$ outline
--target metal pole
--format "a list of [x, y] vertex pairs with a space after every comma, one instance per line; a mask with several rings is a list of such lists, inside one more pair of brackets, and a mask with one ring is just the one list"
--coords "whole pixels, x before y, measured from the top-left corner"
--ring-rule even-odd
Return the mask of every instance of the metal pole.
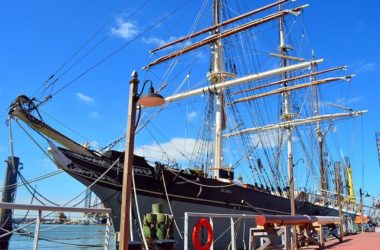
[[107, 219], [105, 233], [105, 241], [104, 250], [109, 250], [109, 242], [110, 226], [110, 214], [107, 214], [106, 217]]
[[130, 209], [132, 176], [133, 166], [134, 136], [135, 138], [135, 126], [137, 97], [138, 79], [138, 75], [136, 71], [133, 71], [130, 83], [129, 103], [128, 110], [128, 114], [126, 134], [126, 141], [125, 156], [123, 173], [122, 194], [121, 212], [120, 221], [120, 235], [119, 250], [128, 250], [129, 232]]
[[342, 188], [341, 171], [341, 166], [340, 162], [336, 162], [335, 169], [335, 173], [336, 177], [335, 179], [337, 191], [338, 199], [338, 205], [340, 221], [339, 228], [340, 233], [339, 236], [339, 241], [342, 242], [343, 240], [343, 236], [344, 232], [343, 227], [343, 220], [342, 203], [342, 199], [341, 192]]
[[40, 209], [38, 212], [38, 215], [35, 228], [34, 239], [33, 249], [36, 250], [38, 249], [38, 245], [40, 229], [41, 217], [41, 213], [42, 213]]
[[230, 218], [231, 228], [231, 248], [232, 250], [236, 250], [236, 246], [235, 233], [234, 221], [232, 217]]
[[361, 233], [364, 233], [364, 224], [363, 209], [363, 198], [362, 200], [363, 193], [361, 188], [359, 189], [360, 195], [360, 202], [361, 218]]
[[[210, 217], [210, 224], [213, 230], [214, 230], [214, 228], [213, 217]], [[214, 239], [210, 247], [210, 250], [214, 250]]]
[[184, 250], [188, 250], [188, 214], [189, 213], [185, 212], [184, 219]]

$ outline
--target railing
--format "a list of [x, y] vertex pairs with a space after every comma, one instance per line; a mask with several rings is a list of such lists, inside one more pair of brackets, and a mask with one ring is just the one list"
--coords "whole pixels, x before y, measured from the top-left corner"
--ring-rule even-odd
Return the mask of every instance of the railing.
[[[189, 217], [204, 218], [208, 218], [212, 229], [215, 231], [214, 224], [215, 219], [230, 219], [230, 225], [226, 222], [226, 232], [230, 231], [230, 245], [229, 249], [236, 250], [236, 240], [235, 223], [241, 219], [251, 219], [258, 226], [249, 228], [249, 234], [248, 249], [264, 249], [268, 246], [278, 247], [276, 241], [277, 237], [281, 237], [281, 248], [290, 249], [290, 226], [297, 226], [300, 243], [302, 242], [316, 244], [323, 248], [325, 240], [323, 230], [323, 226], [327, 225], [330, 230], [330, 234], [342, 241], [342, 232], [341, 230], [339, 236], [332, 231], [336, 227], [332, 225], [340, 225], [341, 221], [339, 217], [327, 216], [316, 216], [298, 215], [294, 216], [288, 215], [269, 215], [225, 214], [204, 213], [186, 212], [184, 215], [184, 250], [189, 250]], [[257, 239], [266, 238], [265, 243], [262, 243], [262, 247], [257, 247], [256, 242], [256, 237], [259, 237]], [[215, 241], [213, 240], [209, 249], [213, 250]], [[319, 236], [318, 239], [315, 239], [315, 234]]]
[[[102, 213], [106, 215], [107, 220], [106, 225], [104, 245], [104, 249], [107, 250], [109, 249], [109, 243], [110, 226], [111, 224], [110, 219], [111, 209], [105, 208], [90, 208], [68, 207], [53, 206], [35, 205], [26, 204], [4, 203], [0, 203], [0, 209], [24, 210], [25, 211], [37, 211], [37, 218], [31, 222], [26, 224], [21, 228], [24, 228], [35, 223], [34, 239], [33, 246], [34, 250], [38, 249], [38, 245], [40, 236], [40, 230], [42, 215], [42, 211], [59, 212], [95, 213]], [[0, 235], [0, 239], [1, 238], [13, 233], [15, 231], [11, 231]]]
[[[188, 237], [189, 239], [188, 232], [188, 223], [189, 217], [209, 217], [211, 226], [213, 226], [213, 219], [217, 218], [230, 219], [231, 245], [231, 250], [236, 250], [236, 240], [234, 235], [235, 235], [234, 219], [254, 219], [258, 216], [256, 215], [240, 214], [223, 214], [205, 213], [185, 212], [184, 217], [184, 250], [188, 250]], [[213, 245], [215, 244], [211, 244], [210, 250], [213, 250]]]
[[[254, 247], [253, 249], [266, 249], [266, 247], [274, 246], [272, 240], [279, 235], [285, 233], [285, 238], [288, 239], [289, 231], [288, 226], [297, 226], [300, 236], [297, 240], [292, 242], [293, 249], [297, 249], [299, 244], [301, 243], [301, 247], [304, 243], [311, 243], [319, 245], [320, 249], [323, 249], [325, 241], [324, 236], [323, 226], [328, 226], [331, 235], [337, 238], [341, 243], [343, 240], [343, 233], [341, 227], [339, 231], [339, 235], [334, 233], [335, 225], [341, 225], [341, 220], [339, 217], [329, 216], [288, 215], [258, 215], [256, 218], [256, 224], [264, 228], [255, 231], [266, 232], [269, 237], [265, 245], [258, 248]], [[314, 234], [319, 234], [319, 242], [314, 238]], [[288, 241], [286, 240], [285, 249], [290, 249]], [[293, 227], [293, 237], [295, 233], [296, 227]], [[275, 229], [276, 225], [279, 229]], [[253, 233], [251, 229], [251, 234]]]

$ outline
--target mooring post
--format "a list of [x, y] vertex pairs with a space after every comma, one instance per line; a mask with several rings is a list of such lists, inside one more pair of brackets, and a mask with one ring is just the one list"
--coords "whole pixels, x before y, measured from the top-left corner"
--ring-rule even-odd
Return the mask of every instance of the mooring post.
[[[4, 193], [3, 191], [1, 202], [6, 202], [13, 203], [14, 199], [15, 199], [16, 187], [17, 177], [19, 162], [19, 158], [10, 156], [6, 162], [7, 163], [7, 167], [5, 175], [4, 186]], [[0, 230], [0, 235], [7, 232], [11, 232], [13, 230], [12, 219], [13, 210], [9, 209], [0, 209], [0, 221], [3, 226]], [[8, 235], [0, 239], [0, 249], [8, 249], [9, 241], [12, 235], [13, 234], [8, 234]]]

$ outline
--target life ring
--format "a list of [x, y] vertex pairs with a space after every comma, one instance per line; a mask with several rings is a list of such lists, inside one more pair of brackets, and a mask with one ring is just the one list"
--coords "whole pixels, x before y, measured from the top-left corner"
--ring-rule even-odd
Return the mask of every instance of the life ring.
[[[204, 218], [200, 218], [193, 228], [192, 239], [195, 250], [209, 250], [213, 241], [213, 233], [212, 228], [208, 220]], [[203, 227], [205, 227], [207, 231], [208, 236], [205, 245], [202, 245], [199, 239], [199, 235], [200, 229]]]

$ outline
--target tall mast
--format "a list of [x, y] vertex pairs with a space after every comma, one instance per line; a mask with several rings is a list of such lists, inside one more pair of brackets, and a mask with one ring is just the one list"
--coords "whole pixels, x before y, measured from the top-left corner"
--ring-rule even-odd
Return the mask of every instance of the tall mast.
[[[316, 129], [318, 144], [319, 165], [320, 177], [320, 188], [322, 197], [324, 196], [326, 188], [326, 175], [324, 167], [323, 150], [324, 134], [321, 129], [321, 124], [318, 120]], [[315, 86], [314, 90], [315, 98], [315, 114], [313, 115], [319, 115], [319, 109], [318, 90], [318, 86]], [[311, 76], [311, 80], [315, 82], [316, 78], [313, 74], [313, 76]], [[311, 66], [312, 71], [315, 71], [316, 67], [316, 65]], [[312, 58], [314, 58], [314, 50], [312, 50]], [[322, 203], [324, 203], [323, 199], [322, 198]]]
[[[293, 163], [293, 153], [292, 132], [292, 128], [290, 125], [287, 129], [287, 149], [288, 171], [289, 193], [291, 215], [295, 215], [296, 213], [295, 201], [294, 192], [294, 186]], [[283, 27], [283, 17], [279, 17], [279, 22], [280, 42], [279, 53], [285, 56], [281, 58], [281, 67], [287, 67], [287, 61], [286, 57], [287, 53], [287, 47], [285, 43], [285, 37]], [[288, 121], [292, 120], [292, 115], [290, 109], [290, 92], [286, 91], [283, 95], [284, 99], [284, 107], [283, 120]], [[293, 227], [292, 241], [293, 249], [297, 249], [296, 229], [297, 228]], [[288, 78], [287, 73], [283, 73], [283, 78], [286, 79]], [[287, 87], [287, 83], [286, 80], [283, 84], [284, 87]], [[280, 3], [279, 7], [279, 11], [281, 11], [282, 7]]]
[[[214, 176], [219, 177], [219, 169], [222, 163], [222, 134], [224, 118], [223, 99], [223, 91], [219, 90], [216, 94], [216, 106], [215, 129], [214, 162]], [[222, 44], [221, 39], [217, 39], [213, 44], [212, 49], [212, 71], [210, 77], [210, 84], [216, 84], [221, 82], [224, 80], [222, 74]], [[213, 17], [213, 25], [218, 26], [220, 19], [220, 7], [219, 0], [214, 0]], [[214, 31], [214, 35], [220, 33], [219, 28]]]

